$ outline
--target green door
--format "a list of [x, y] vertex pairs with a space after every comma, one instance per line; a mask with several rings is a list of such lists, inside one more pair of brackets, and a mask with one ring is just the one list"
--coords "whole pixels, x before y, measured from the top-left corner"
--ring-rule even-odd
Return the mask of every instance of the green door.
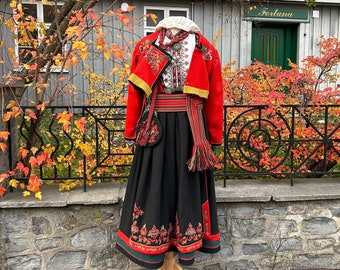
[[288, 60], [289, 58], [292, 62], [296, 62], [297, 34], [297, 27], [293, 26], [263, 26], [259, 27], [253, 27], [252, 38], [252, 61], [259, 61], [269, 65], [281, 66], [284, 69], [289, 69]]

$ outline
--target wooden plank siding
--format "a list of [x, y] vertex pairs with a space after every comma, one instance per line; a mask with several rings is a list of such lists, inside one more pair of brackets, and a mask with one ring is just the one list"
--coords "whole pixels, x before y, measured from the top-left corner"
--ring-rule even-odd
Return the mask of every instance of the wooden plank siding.
[[[126, 0], [125, 2], [136, 7], [136, 9], [126, 15], [138, 18], [142, 18], [144, 14], [144, 6], [151, 6], [183, 8], [188, 8], [190, 17], [195, 22], [199, 25], [203, 33], [209, 40], [213, 41], [214, 37], [221, 31], [221, 35], [217, 41], [216, 46], [220, 54], [222, 65], [232, 61], [236, 61], [235, 69], [241, 67], [251, 64], [252, 20], [245, 20], [244, 13], [244, 6], [237, 1], [233, 0], [224, 1], [220, 0], [167, 1], [159, 0], [157, 2], [153, 1]], [[319, 18], [312, 18], [312, 8], [309, 13], [310, 18], [308, 22], [300, 22], [298, 28], [297, 61], [299, 62], [309, 55], [318, 55], [319, 48], [317, 44], [320, 40], [320, 36], [331, 37], [329, 36], [340, 37], [340, 3], [335, 2], [331, 4], [323, 3], [319, 3], [315, 9], [319, 11]], [[60, 95], [57, 104], [70, 105], [82, 105], [87, 99], [88, 82], [84, 77], [82, 71], [87, 63], [95, 73], [102, 74], [110, 78], [110, 72], [114, 64], [112, 60], [108, 61], [103, 59], [97, 55], [91, 55], [85, 64], [81, 64], [76, 68], [69, 68], [68, 75], [73, 78], [73, 82], [77, 87], [78, 95]], [[137, 25], [133, 33], [124, 32], [121, 39], [116, 36], [122, 33], [118, 30], [123, 27], [122, 23], [112, 19], [108, 19], [103, 23], [107, 26], [105, 34], [109, 44], [111, 41], [127, 43], [128, 41], [135, 42], [141, 38], [144, 34], [144, 24]], [[94, 7], [98, 11], [105, 11], [113, 1], [102, 0]], [[283, 3], [292, 8], [296, 5], [305, 5], [303, 1], [290, 2], [282, 0], [274, 3]], [[8, 63], [0, 65], [0, 78], [12, 68]], [[5, 10], [11, 12], [7, 1], [0, 1], [0, 10]], [[8, 34], [5, 27], [0, 27], [0, 39], [3, 40]], [[6, 40], [8, 45], [0, 49], [2, 56], [6, 54], [4, 50], [13, 45], [12, 41], [10, 39]], [[24, 104], [29, 104], [30, 95], [27, 90], [23, 100]], [[59, 73], [54, 73], [51, 80], [52, 83], [58, 79]], [[119, 8], [122, 1], [118, 1], [113, 9]], [[89, 40], [95, 40], [95, 34], [88, 37]], [[133, 45], [126, 47], [126, 50], [131, 52]], [[340, 84], [340, 80], [336, 83]]]

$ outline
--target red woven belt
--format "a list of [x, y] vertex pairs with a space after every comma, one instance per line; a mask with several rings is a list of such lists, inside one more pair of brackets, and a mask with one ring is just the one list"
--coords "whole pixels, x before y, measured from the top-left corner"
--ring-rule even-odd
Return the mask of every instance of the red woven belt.
[[162, 94], [158, 93], [155, 104], [155, 110], [158, 112], [179, 112], [186, 111], [187, 113], [194, 141], [194, 144], [192, 152], [192, 156], [187, 162], [189, 171], [203, 171], [208, 169], [212, 169], [219, 161], [213, 152], [210, 144], [206, 137], [205, 129], [202, 111], [203, 107], [203, 100], [198, 97], [185, 94]]

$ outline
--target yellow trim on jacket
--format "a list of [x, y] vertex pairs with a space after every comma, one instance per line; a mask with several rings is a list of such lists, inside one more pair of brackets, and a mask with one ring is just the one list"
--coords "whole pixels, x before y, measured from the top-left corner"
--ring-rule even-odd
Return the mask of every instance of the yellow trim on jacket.
[[148, 83], [146, 82], [138, 76], [136, 74], [132, 73], [129, 77], [128, 80], [136, 86], [140, 88], [145, 92], [147, 96], [150, 96], [152, 92], [152, 90]]

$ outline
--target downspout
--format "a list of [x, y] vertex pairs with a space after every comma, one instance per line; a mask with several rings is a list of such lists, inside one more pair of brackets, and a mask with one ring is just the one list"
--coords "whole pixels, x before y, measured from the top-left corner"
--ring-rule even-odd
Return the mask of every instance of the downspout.
[[192, 1], [191, 4], [191, 18], [194, 22], [195, 19], [194, 18], [194, 1]]

